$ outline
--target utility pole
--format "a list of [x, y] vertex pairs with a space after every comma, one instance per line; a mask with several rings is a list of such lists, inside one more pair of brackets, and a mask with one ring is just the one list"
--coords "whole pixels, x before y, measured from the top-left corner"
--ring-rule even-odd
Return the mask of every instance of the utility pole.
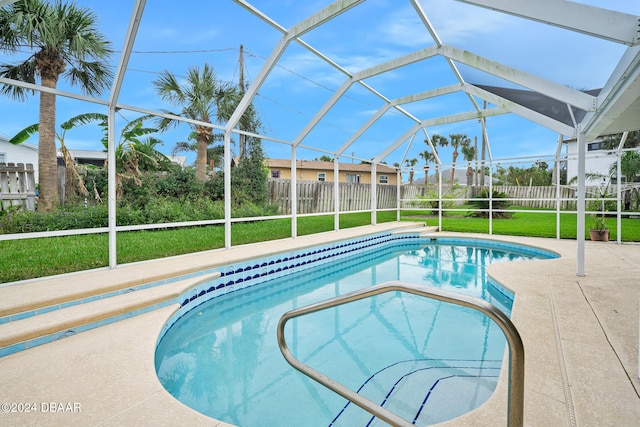
[[479, 175], [478, 172], [479, 171], [478, 164], [478, 149], [477, 136], [474, 136], [474, 154], [475, 160], [474, 158], [475, 164], [475, 185], [477, 188], [478, 184]]
[[[243, 46], [241, 43], [239, 50], [239, 82], [240, 100], [244, 95], [245, 91], [244, 72], [244, 53]], [[246, 154], [246, 136], [243, 134], [239, 134], [240, 147], [239, 148], [240, 152], [239, 155], [240, 160], [243, 160]], [[242, 131], [242, 118], [238, 123], [238, 129]]]

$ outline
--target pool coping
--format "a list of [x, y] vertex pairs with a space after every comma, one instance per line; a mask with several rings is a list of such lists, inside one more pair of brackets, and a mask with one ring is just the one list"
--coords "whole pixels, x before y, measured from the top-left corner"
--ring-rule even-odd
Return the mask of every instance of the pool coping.
[[[450, 233], [435, 233], [436, 237], [456, 237], [501, 240], [549, 249], [562, 255], [561, 259], [491, 265], [488, 271], [493, 279], [516, 294], [512, 317], [524, 340], [527, 357], [525, 387], [525, 425], [536, 425], [611, 424], [624, 425], [640, 418], [640, 401], [636, 392], [640, 387], [637, 376], [638, 346], [638, 290], [633, 288], [640, 252], [639, 245], [618, 245], [587, 242], [587, 277], [578, 278], [575, 274], [575, 241]], [[0, 412], [0, 422], [4, 425], [44, 424], [51, 425], [87, 424], [102, 425], [142, 424], [173, 425], [179, 423], [193, 425], [228, 425], [203, 416], [179, 403], [162, 388], [155, 374], [153, 359], [157, 339], [165, 323], [180, 305], [172, 305], [48, 344], [0, 358], [1, 402], [35, 402], [38, 412]], [[212, 256], [220, 263], [229, 263], [234, 259], [249, 259], [251, 253], [272, 253], [280, 247], [305, 247], [401, 227], [407, 230], [416, 224], [391, 223], [247, 246], [137, 264], [126, 268], [154, 271], [176, 262], [179, 268], [194, 265], [210, 265]], [[485, 405], [444, 425], [496, 425], [496, 417], [504, 420], [506, 391], [502, 374], [497, 390]], [[43, 412], [42, 403], [81, 403], [81, 412], [53, 411]], [[64, 278], [70, 285], [84, 277], [79, 275]], [[122, 267], [113, 277], [126, 278]]]

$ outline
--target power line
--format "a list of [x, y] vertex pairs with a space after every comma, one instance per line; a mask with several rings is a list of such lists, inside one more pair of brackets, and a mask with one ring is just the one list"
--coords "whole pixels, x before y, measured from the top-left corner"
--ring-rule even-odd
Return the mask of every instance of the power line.
[[[204, 53], [209, 53], [229, 51], [238, 50], [235, 48], [223, 48], [221, 49], [215, 49], [193, 50], [183, 50], [161, 51], [146, 51], [132, 50], [131, 53], [142, 54], [181, 54]], [[113, 53], [121, 53], [121, 51], [115, 51], [114, 49]]]
[[[191, 54], [213, 53], [233, 51], [239, 51], [239, 49], [234, 47], [214, 49], [171, 50], [151, 50], [147, 51], [141, 50], [132, 50], [131, 53], [135, 54], [148, 55], [159, 54], [157, 55]], [[330, 92], [334, 93], [335, 89], [329, 87], [280, 64], [276, 64], [277, 67], [287, 72], [312, 84]], [[259, 93], [255, 96], [269, 101], [283, 108], [305, 117], [310, 117], [308, 114], [276, 100]], [[369, 107], [378, 108], [379, 106], [345, 94], [343, 98], [349, 99]], [[127, 68], [127, 71], [157, 75], [161, 75], [162, 72], [153, 71], [134, 68]], [[245, 54], [254, 58], [266, 60], [266, 57], [245, 50]], [[329, 126], [342, 131], [347, 132], [347, 130], [331, 123], [325, 123]], [[219, 80], [220, 82], [235, 85], [234, 81]], [[119, 54], [123, 51], [117, 50], [111, 50], [110, 53]], [[116, 65], [107, 65], [111, 68], [115, 69]], [[184, 75], [176, 74], [176, 76], [185, 77]], [[26, 54], [31, 52], [22, 52]]]

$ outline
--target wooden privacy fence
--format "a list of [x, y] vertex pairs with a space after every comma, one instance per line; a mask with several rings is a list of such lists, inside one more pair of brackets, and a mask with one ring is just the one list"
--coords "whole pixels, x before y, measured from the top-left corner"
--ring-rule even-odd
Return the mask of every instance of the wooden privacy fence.
[[[561, 186], [559, 192], [555, 186], [492, 186], [493, 190], [506, 194], [510, 205], [532, 208], [555, 209], [557, 195], [560, 200], [560, 209], [565, 210], [575, 210], [577, 206], [577, 189], [570, 187]], [[298, 214], [334, 212], [334, 182], [297, 181]], [[340, 211], [371, 210], [371, 185], [339, 183]], [[400, 190], [401, 208], [428, 207], [430, 204], [423, 199], [437, 199], [438, 186], [403, 185]], [[271, 201], [279, 206], [281, 214], [291, 214], [291, 180], [269, 180], [269, 192]], [[443, 185], [444, 198], [458, 199], [453, 204], [461, 205], [471, 198], [480, 198], [481, 191], [489, 188], [473, 186], [469, 187]], [[377, 209], [393, 209], [397, 207], [397, 187], [393, 185], [377, 185]], [[586, 188], [587, 198], [599, 198], [602, 188], [590, 186]], [[607, 188], [608, 197], [616, 197], [616, 186], [612, 185]]]
[[36, 203], [35, 180], [34, 169], [32, 164], [25, 165], [21, 163], [16, 164], [12, 163], [0, 163], [0, 210], [5, 210], [16, 205], [20, 205], [29, 210], [35, 210]]
[[[495, 191], [506, 194], [510, 205], [533, 208], [556, 209], [556, 197], [560, 198], [560, 209], [565, 210], [576, 209], [576, 203], [577, 197], [575, 188], [560, 186], [559, 193], [556, 186], [494, 186], [491, 188]], [[483, 187], [471, 187], [471, 193], [470, 198], [479, 198], [482, 190], [484, 189], [488, 190], [488, 186]], [[589, 197], [589, 188], [587, 191], [587, 197]], [[536, 199], [534, 200], [525, 200], [527, 199]]]
[[[334, 187], [333, 182], [303, 181], [297, 181], [296, 190], [297, 194], [298, 214], [310, 213], [334, 212]], [[340, 211], [348, 211], [369, 210], [371, 206], [371, 184], [359, 184], [339, 183], [339, 197]], [[279, 206], [281, 214], [291, 214], [291, 180], [269, 180], [269, 192], [271, 201]], [[397, 191], [396, 186], [388, 185], [377, 185], [377, 209], [396, 208]]]

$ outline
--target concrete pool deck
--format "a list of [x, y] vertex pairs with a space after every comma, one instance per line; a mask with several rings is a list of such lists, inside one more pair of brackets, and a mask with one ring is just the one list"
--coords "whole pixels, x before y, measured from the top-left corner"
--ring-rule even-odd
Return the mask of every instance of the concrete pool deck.
[[[640, 382], [638, 378], [638, 338], [640, 283], [640, 246], [586, 241], [586, 276], [576, 277], [576, 241], [565, 240], [446, 233], [433, 233], [434, 237], [451, 236], [500, 240], [544, 248], [561, 254], [559, 259], [496, 264], [489, 267], [489, 275], [516, 294], [512, 318], [523, 339], [526, 355], [524, 424], [528, 426], [635, 426], [640, 418]], [[157, 339], [162, 327], [179, 305], [174, 304], [0, 358], [0, 425], [191, 425], [222, 426], [226, 424], [201, 415], [178, 402], [163, 389], [155, 373], [154, 355]], [[235, 261], [413, 225], [405, 223], [391, 223], [239, 247], [228, 250], [217, 250], [123, 266], [116, 269], [85, 272], [33, 281], [0, 288], [0, 307], [40, 298], [45, 289], [74, 292], [85, 286], [112, 286], [116, 282], [137, 283], [231, 263]], [[486, 404], [472, 412], [442, 425], [485, 426], [505, 425], [506, 417], [506, 389], [504, 370], [498, 388]]]

